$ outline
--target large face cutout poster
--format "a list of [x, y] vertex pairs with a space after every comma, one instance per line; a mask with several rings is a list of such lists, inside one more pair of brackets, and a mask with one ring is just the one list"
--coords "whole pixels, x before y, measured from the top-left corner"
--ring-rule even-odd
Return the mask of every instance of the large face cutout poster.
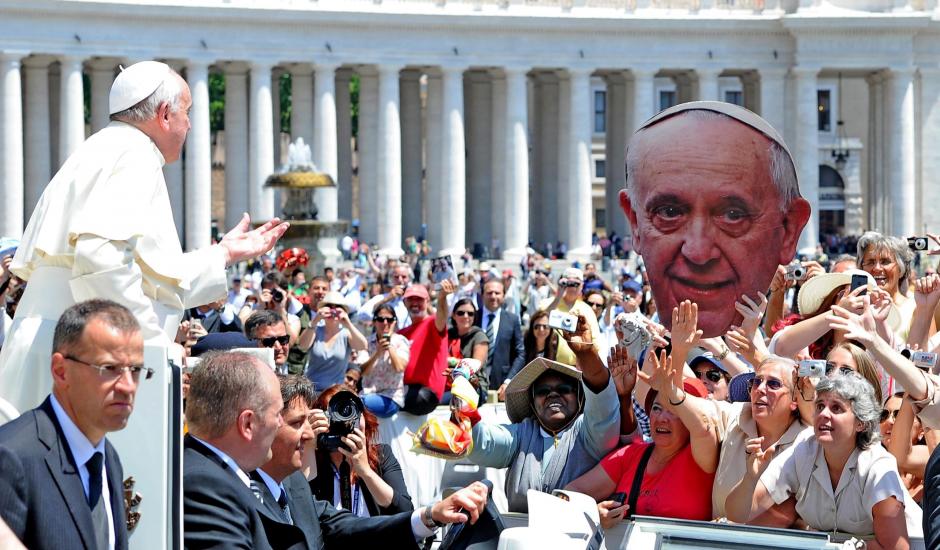
[[669, 328], [673, 308], [686, 299], [698, 304], [699, 325], [704, 337], [720, 336], [743, 320], [734, 307], [744, 294], [753, 298], [767, 291], [778, 265], [788, 263], [794, 258], [799, 235], [809, 219], [810, 205], [800, 197], [794, 163], [780, 135], [761, 117], [736, 105], [716, 102], [692, 102], [672, 107], [646, 122], [631, 139], [627, 156], [628, 188], [620, 193], [620, 202], [631, 226], [634, 249], [643, 257], [653, 297], [662, 322]]

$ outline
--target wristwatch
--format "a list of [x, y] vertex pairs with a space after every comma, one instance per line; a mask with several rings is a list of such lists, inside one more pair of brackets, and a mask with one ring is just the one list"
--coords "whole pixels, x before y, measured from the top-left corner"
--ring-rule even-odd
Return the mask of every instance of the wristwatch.
[[423, 514], [422, 515], [422, 521], [425, 526], [426, 527], [431, 530], [435, 530], [444, 526], [444, 523], [438, 521], [433, 518], [432, 513], [432, 506], [426, 506]]
[[724, 347], [721, 353], [715, 357], [718, 361], [723, 361], [730, 352], [730, 350], [728, 347]]

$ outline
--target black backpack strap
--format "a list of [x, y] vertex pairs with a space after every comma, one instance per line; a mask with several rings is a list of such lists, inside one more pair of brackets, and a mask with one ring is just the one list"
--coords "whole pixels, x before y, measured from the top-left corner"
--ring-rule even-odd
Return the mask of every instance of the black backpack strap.
[[654, 445], [650, 444], [644, 451], [638, 464], [631, 486], [628, 500], [629, 508], [624, 516], [627, 518], [633, 517], [635, 513], [642, 481], [647, 464], [654, 449]]

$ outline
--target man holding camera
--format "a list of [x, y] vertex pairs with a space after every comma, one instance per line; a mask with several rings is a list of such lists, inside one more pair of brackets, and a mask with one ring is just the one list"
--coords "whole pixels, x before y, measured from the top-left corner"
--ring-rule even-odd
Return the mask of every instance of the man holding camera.
[[370, 299], [361, 306], [355, 316], [354, 321], [362, 325], [369, 325], [372, 321], [372, 315], [376, 307], [381, 304], [389, 303], [393, 306], [397, 320], [397, 325], [400, 330], [410, 326], [412, 321], [407, 305], [404, 300], [404, 294], [411, 284], [412, 280], [412, 269], [406, 264], [396, 264], [389, 273], [389, 280], [385, 287], [385, 292]]
[[[584, 281], [583, 272], [579, 269], [571, 267], [564, 270], [559, 281], [559, 291], [553, 300], [546, 299], [542, 301], [539, 308], [549, 311], [555, 310], [575, 317], [579, 314], [583, 315], [590, 329], [594, 346], [598, 353], [602, 353], [600, 347], [601, 335], [597, 318], [592, 308], [582, 301], [582, 292]], [[572, 323], [576, 326], [578, 320], [574, 319]]]

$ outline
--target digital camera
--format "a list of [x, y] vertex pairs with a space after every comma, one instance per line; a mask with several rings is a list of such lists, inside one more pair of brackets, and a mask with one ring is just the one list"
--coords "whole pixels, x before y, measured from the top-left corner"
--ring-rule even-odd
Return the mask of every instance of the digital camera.
[[826, 360], [803, 360], [799, 362], [799, 371], [798, 373], [800, 377], [821, 378], [825, 377], [826, 367]]
[[333, 451], [345, 446], [341, 439], [354, 431], [358, 426], [364, 407], [360, 398], [350, 391], [343, 390], [336, 393], [331, 399], [327, 408], [326, 415], [329, 421], [329, 432], [319, 434], [317, 441], [317, 448], [322, 450]]
[[806, 268], [798, 263], [792, 263], [786, 266], [786, 270], [785, 279], [789, 281], [798, 281], [803, 279], [806, 275]]
[[273, 288], [271, 292], [273, 301], [279, 303], [283, 301], [285, 296], [283, 291], [281, 289], [276, 287], [277, 288]]
[[549, 319], [548, 323], [550, 327], [568, 332], [575, 332], [577, 329], [578, 319], [575, 315], [567, 314], [557, 310], [552, 310], [549, 315]]
[[926, 251], [928, 248], [928, 241], [927, 237], [911, 237], [907, 239], [909, 248], [915, 251]]
[[901, 350], [902, 357], [903, 356], [913, 362], [916, 367], [923, 369], [931, 369], [935, 367], [937, 363], [938, 354], [936, 353], [920, 351], [913, 351], [909, 349], [905, 349]]

